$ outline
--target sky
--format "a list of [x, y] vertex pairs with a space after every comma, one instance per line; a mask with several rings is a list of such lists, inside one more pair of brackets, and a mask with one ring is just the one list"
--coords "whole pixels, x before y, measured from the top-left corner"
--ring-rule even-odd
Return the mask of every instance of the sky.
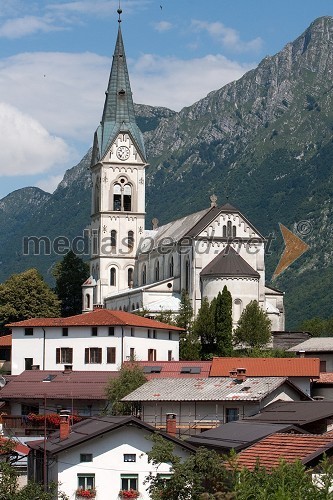
[[[119, 0], [0, 0], [0, 199], [17, 189], [28, 186], [35, 186], [52, 193], [67, 170], [78, 163], [92, 145], [93, 135], [101, 117], [118, 27]], [[333, 16], [333, 0], [179, 0], [121, 0], [121, 25], [134, 102], [143, 104], [166, 107], [178, 111], [205, 97], [209, 93], [240, 77], [268, 55], [273, 55], [299, 36], [319, 16]]]

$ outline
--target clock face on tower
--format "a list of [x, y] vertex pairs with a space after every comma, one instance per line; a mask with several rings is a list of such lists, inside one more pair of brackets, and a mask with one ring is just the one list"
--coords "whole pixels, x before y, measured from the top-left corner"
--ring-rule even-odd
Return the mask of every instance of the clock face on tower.
[[128, 159], [130, 155], [130, 151], [128, 147], [124, 146], [121, 146], [117, 148], [116, 154], [118, 158], [118, 159], [123, 160], [123, 161]]

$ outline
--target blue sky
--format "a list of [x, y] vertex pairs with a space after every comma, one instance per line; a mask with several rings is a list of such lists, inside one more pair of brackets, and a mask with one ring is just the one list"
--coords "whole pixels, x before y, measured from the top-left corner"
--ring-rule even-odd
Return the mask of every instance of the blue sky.
[[[33, 185], [52, 192], [63, 177], [65, 170], [78, 163], [91, 145], [94, 132], [100, 120], [118, 25], [117, 17], [118, 0], [79, 0], [75, 1], [29, 0], [0, 0], [0, 198], [19, 188]], [[241, 77], [244, 73], [258, 64], [263, 57], [274, 54], [296, 38], [318, 17], [325, 15], [333, 16], [333, 0], [280, 0], [276, 3], [265, 0], [122, 0], [122, 29], [134, 100], [138, 103], [168, 107], [177, 111], [204, 97], [211, 91]]]

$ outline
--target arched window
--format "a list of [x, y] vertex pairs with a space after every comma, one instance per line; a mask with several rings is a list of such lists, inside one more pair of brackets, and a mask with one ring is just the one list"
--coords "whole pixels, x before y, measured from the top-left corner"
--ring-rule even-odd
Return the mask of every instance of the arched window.
[[159, 281], [160, 277], [160, 265], [158, 259], [155, 265], [155, 281]]
[[147, 269], [145, 263], [142, 268], [142, 285], [146, 285], [147, 281]]
[[230, 237], [232, 237], [232, 223], [233, 222], [229, 221], [227, 223], [227, 235], [228, 239]]
[[134, 232], [132, 231], [128, 231], [128, 247], [129, 249], [133, 249], [134, 245]]
[[174, 263], [173, 256], [170, 257], [169, 266], [169, 277], [173, 277], [174, 275]]
[[88, 294], [87, 293], [85, 297], [86, 301], [86, 309], [90, 309], [90, 295]]
[[232, 226], [232, 230], [233, 238], [237, 237], [236, 236], [236, 226], [234, 225]]
[[132, 202], [131, 197], [132, 199], [132, 189], [130, 185], [128, 184], [127, 183], [124, 187], [123, 206], [124, 207], [123, 210], [126, 211], [131, 211]]
[[94, 191], [94, 213], [97, 213], [100, 209], [100, 195], [99, 178], [97, 178]]
[[133, 268], [129, 268], [128, 271], [128, 287], [131, 288], [133, 287]]
[[185, 270], [185, 288], [186, 292], [189, 292], [190, 284], [190, 265], [189, 260], [186, 261]]
[[98, 230], [94, 229], [92, 231], [91, 237], [92, 235], [92, 251], [93, 255], [97, 255], [98, 251], [98, 239], [99, 235]]
[[227, 230], [226, 225], [223, 225], [223, 238], [226, 238], [227, 236]]
[[112, 286], [116, 286], [116, 268], [114, 267], [113, 266], [110, 270], [110, 285]]
[[135, 305], [133, 302], [131, 307], [132, 311], [136, 310], [135, 309]]
[[121, 185], [117, 183], [114, 185], [113, 192], [113, 210], [116, 211], [121, 211]]
[[119, 306], [119, 311], [122, 311], [122, 306]]
[[117, 232], [114, 230], [112, 230], [111, 233], [111, 246], [112, 250], [115, 250], [117, 245]]

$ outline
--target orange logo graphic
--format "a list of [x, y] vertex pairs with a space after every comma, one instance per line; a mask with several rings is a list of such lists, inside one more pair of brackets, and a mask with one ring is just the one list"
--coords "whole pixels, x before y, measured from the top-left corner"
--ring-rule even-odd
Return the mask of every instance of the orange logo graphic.
[[304, 253], [309, 249], [309, 245], [307, 244], [283, 225], [284, 224], [278, 223], [284, 240], [285, 246], [284, 251], [276, 268], [272, 277], [272, 281], [276, 278], [284, 271]]

